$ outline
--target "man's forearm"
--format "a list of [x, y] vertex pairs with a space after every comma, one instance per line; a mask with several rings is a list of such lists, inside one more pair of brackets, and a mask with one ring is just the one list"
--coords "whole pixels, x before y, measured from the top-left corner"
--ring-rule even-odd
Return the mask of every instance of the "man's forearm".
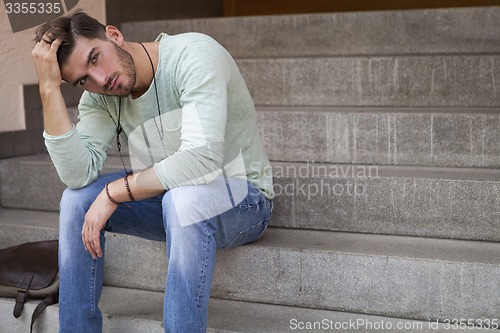
[[[125, 202], [132, 201], [130, 197], [130, 192], [136, 201], [144, 200], [161, 194], [165, 192], [153, 168], [150, 168], [139, 173], [131, 175], [127, 178], [129, 188], [128, 189], [123, 178], [121, 178], [109, 184], [108, 189], [109, 193], [113, 200], [120, 202]], [[101, 195], [106, 195], [104, 190]]]
[[69, 117], [64, 99], [61, 91], [59, 87], [56, 87], [48, 89], [43, 89], [41, 86], [40, 93], [43, 107], [44, 121], [44, 127], [47, 134], [55, 136], [63, 135], [71, 130], [73, 125]]
[[70, 131], [73, 126], [69, 118], [65, 102], [60, 88], [62, 81], [62, 77], [59, 65], [57, 59], [57, 51], [62, 41], [60, 38], [54, 39], [51, 33], [46, 32], [40, 40], [36, 44], [32, 52], [32, 57], [39, 80], [39, 89], [43, 107], [45, 132], [50, 135], [57, 136], [64, 134]]

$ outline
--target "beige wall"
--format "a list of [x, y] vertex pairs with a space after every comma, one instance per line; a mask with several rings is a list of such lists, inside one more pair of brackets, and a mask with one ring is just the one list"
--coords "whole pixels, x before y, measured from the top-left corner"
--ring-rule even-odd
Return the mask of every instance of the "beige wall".
[[[35, 28], [30, 29], [15, 33], [12, 32], [6, 12], [2, 2], [0, 4], [0, 115], [0, 132], [14, 131], [25, 129], [25, 117], [23, 95], [23, 84], [37, 84], [37, 76], [31, 58], [31, 51], [34, 45], [33, 39]], [[77, 7], [82, 9], [105, 24], [105, 0], [80, 0]]]

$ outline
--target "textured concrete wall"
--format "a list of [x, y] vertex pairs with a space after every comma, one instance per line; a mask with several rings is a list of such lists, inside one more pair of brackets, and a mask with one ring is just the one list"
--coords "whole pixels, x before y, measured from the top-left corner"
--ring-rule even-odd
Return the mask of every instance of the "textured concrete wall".
[[[26, 129], [25, 110], [23, 98], [23, 85], [37, 83], [37, 76], [31, 58], [31, 51], [34, 45], [33, 40], [35, 28], [13, 33], [11, 29], [5, 7], [1, 4], [0, 9], [0, 97], [1, 102], [0, 113], [0, 132], [14, 131]], [[102, 22], [105, 22], [105, 1], [85, 0], [80, 0], [78, 6]]]

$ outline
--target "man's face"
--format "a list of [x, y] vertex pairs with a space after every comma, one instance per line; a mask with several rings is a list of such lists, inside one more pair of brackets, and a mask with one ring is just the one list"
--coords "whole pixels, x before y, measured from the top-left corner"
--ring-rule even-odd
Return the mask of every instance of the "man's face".
[[65, 80], [90, 92], [124, 97], [129, 95], [134, 87], [136, 82], [136, 75], [135, 64], [131, 55], [112, 41], [106, 41], [98, 39], [88, 39], [84, 37], [78, 37], [73, 50], [61, 70], [62, 76]]

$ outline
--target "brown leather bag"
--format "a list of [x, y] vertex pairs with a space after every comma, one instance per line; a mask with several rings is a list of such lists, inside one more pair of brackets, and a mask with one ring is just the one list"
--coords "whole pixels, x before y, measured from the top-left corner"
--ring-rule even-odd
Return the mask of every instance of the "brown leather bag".
[[16, 301], [13, 313], [16, 318], [20, 317], [26, 300], [30, 298], [43, 298], [34, 311], [32, 317], [30, 331], [32, 333], [33, 325], [38, 315], [42, 313], [47, 306], [58, 303], [59, 278], [58, 277], [58, 240], [45, 241], [26, 243], [16, 246], [3, 249], [0, 250], [0, 297], [15, 297]]

